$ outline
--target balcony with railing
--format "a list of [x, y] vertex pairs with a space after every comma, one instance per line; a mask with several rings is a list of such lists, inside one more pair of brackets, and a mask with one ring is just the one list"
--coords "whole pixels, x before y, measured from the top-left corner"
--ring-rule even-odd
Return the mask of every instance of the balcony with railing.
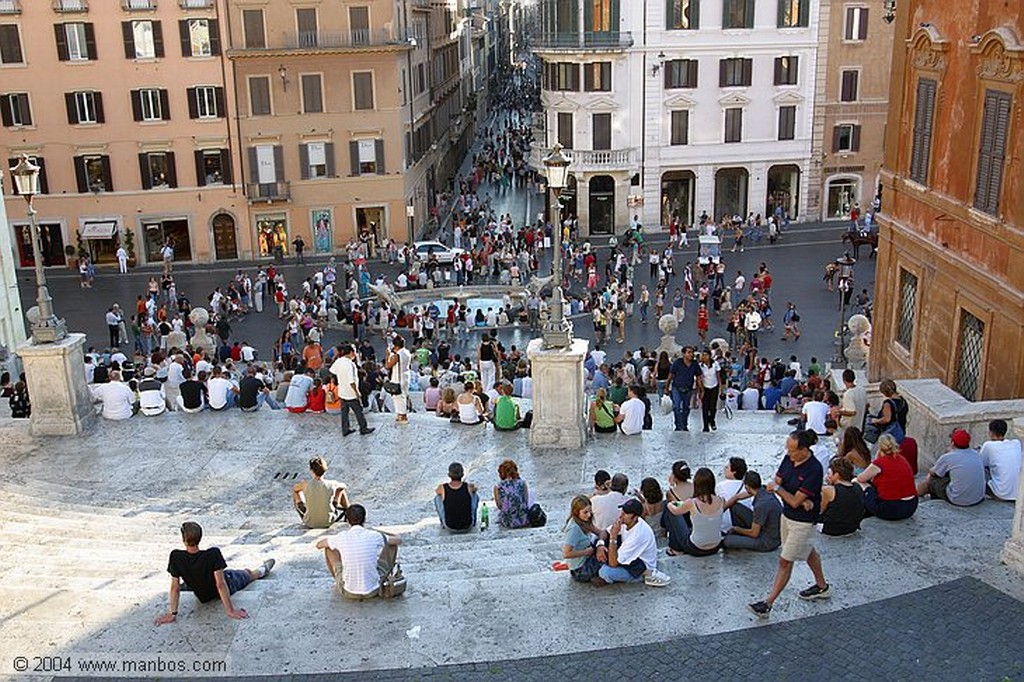
[[52, 7], [55, 12], [62, 13], [71, 13], [88, 12], [88, 0], [52, 0]]
[[155, 11], [157, 8], [157, 0], [122, 0], [122, 9], [129, 12], [138, 11]]
[[[570, 171], [579, 173], [605, 171], [632, 171], [637, 169], [637, 150], [632, 148], [607, 150], [563, 150], [564, 154], [570, 159]], [[532, 168], [543, 171], [544, 167], [543, 158], [551, 151], [549, 146], [535, 139], [531, 146], [529, 162]]]
[[0, 15], [14, 15], [21, 14], [22, 9], [21, 8], [20, 0], [0, 0]]
[[181, 9], [211, 9], [214, 5], [214, 0], [179, 0], [179, 5]]
[[247, 54], [286, 51], [308, 52], [325, 51], [378, 49], [383, 47], [404, 48], [412, 48], [403, 30], [398, 31], [383, 29], [353, 29], [346, 31], [290, 31], [268, 36], [266, 46], [257, 48], [235, 48], [228, 53]]
[[546, 51], [562, 51], [567, 52], [587, 50], [604, 51], [620, 51], [628, 48], [633, 45], [632, 33], [627, 31], [585, 31], [581, 32], [567, 32], [541, 33], [534, 36], [531, 42], [536, 49]]
[[245, 187], [246, 191], [246, 197], [250, 203], [288, 201], [290, 200], [290, 181], [280, 181], [282, 182], [258, 183], [246, 183]]

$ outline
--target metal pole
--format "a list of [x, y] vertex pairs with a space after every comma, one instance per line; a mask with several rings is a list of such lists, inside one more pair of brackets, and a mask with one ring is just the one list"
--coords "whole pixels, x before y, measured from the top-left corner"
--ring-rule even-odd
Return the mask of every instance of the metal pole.
[[552, 294], [549, 321], [544, 333], [545, 346], [552, 348], [567, 348], [571, 343], [569, 329], [564, 316], [564, 308], [562, 282], [562, 227], [558, 200], [561, 188], [551, 190], [555, 200], [555, 218], [552, 261]]
[[52, 299], [48, 292], [42, 259], [38, 224], [36, 218], [36, 211], [32, 203], [32, 197], [28, 197], [28, 205], [27, 214], [30, 224], [37, 291], [37, 301], [39, 317], [32, 329], [32, 338], [37, 343], [51, 343], [63, 339], [66, 335], [66, 329], [63, 320], [58, 320], [53, 312]]

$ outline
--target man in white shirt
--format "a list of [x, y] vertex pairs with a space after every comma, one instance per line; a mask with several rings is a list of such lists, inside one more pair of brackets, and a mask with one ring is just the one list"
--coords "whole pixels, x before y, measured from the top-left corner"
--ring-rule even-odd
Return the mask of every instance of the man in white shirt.
[[606, 357], [606, 351], [601, 350], [600, 346], [595, 345], [595, 348], [590, 352], [590, 356], [594, 363], [596, 367], [599, 367], [605, 363]]
[[221, 367], [214, 367], [212, 376], [207, 383], [208, 401], [209, 407], [214, 410], [222, 410], [227, 408], [234, 407], [237, 401], [237, 394], [238, 390], [230, 380], [224, 377]]
[[746, 314], [744, 318], [744, 325], [747, 332], [750, 343], [756, 348], [758, 345], [757, 338], [757, 334], [761, 326], [762, 318], [758, 310], [751, 308]]
[[241, 348], [241, 359], [243, 362], [250, 363], [254, 362], [256, 358], [256, 350], [250, 345], [248, 341], [243, 341]]
[[147, 366], [143, 372], [144, 376], [143, 380], [138, 384], [140, 411], [147, 416], [155, 416], [164, 412], [166, 408], [165, 396], [163, 386], [156, 378], [156, 368], [152, 366]]
[[740, 397], [740, 409], [746, 411], [748, 410], [753, 411], [760, 409], [760, 393], [752, 381], [743, 392]]
[[169, 361], [166, 380], [163, 387], [167, 405], [169, 410], [173, 411], [177, 409], [177, 399], [180, 394], [179, 387], [185, 380], [183, 373], [184, 369], [184, 358], [180, 355], [176, 355]]
[[591, 582], [599, 587], [617, 582], [633, 583], [642, 581], [651, 586], [666, 586], [670, 581], [669, 577], [657, 569], [657, 545], [653, 530], [642, 518], [643, 506], [638, 499], [632, 498], [622, 504], [620, 514], [607, 531], [601, 531], [597, 546], [596, 558], [602, 564], [598, 575]]
[[314, 381], [315, 371], [307, 368], [305, 373], [293, 375], [286, 394], [284, 403], [289, 412], [296, 413], [301, 413], [306, 411], [308, 404], [308, 395], [313, 386]]
[[637, 396], [632, 385], [628, 390], [628, 399], [621, 404], [619, 412], [614, 418], [616, 422], [620, 424], [621, 431], [625, 435], [637, 435], [642, 433], [644, 418], [646, 411], [646, 406]]
[[720, 388], [720, 382], [721, 366], [717, 360], [713, 360], [709, 352], [704, 350], [701, 354], [699, 368], [701, 373], [698, 377], [698, 394], [701, 404], [703, 426], [702, 432], [717, 430], [716, 418]]
[[813, 395], [813, 399], [805, 404], [802, 409], [802, 413], [805, 421], [805, 429], [813, 431], [820, 436], [824, 436], [826, 432], [825, 422], [828, 416], [829, 410], [828, 404], [824, 402], [824, 393], [820, 390], [816, 390]]
[[628, 477], [621, 473], [617, 473], [611, 478], [610, 491], [605, 494], [591, 496], [591, 500], [593, 515], [593, 523], [597, 529], [607, 529], [618, 518], [621, 505], [630, 498], [626, 493], [629, 483]]
[[317, 541], [316, 548], [323, 550], [328, 569], [335, 580], [336, 587], [343, 596], [355, 599], [363, 599], [378, 596], [382, 580], [390, 574], [396, 563], [400, 538], [384, 532], [365, 528], [366, 510], [361, 504], [351, 504], [346, 510], [346, 519], [350, 525], [350, 530]]
[[867, 405], [866, 392], [864, 387], [855, 385], [855, 372], [850, 369], [844, 369], [842, 376], [845, 389], [842, 397], [840, 426], [843, 431], [851, 425], [863, 430], [864, 421]]
[[1019, 440], [1005, 440], [1008, 429], [1007, 422], [1001, 419], [990, 421], [989, 428], [990, 440], [984, 443], [980, 449], [980, 456], [988, 478], [986, 487], [989, 494], [998, 499], [1012, 501], [1017, 500], [1021, 462], [1021, 444]]
[[344, 344], [338, 347], [339, 358], [332, 365], [329, 371], [337, 377], [338, 391], [338, 396], [342, 403], [341, 410], [342, 434], [346, 436], [354, 432], [350, 427], [349, 411], [354, 411], [359, 427], [360, 434], [365, 435], [371, 433], [376, 429], [368, 427], [362, 408], [359, 386], [359, 380], [358, 369], [355, 363], [355, 348], [350, 344]]
[[135, 394], [127, 385], [122, 382], [120, 370], [113, 370], [110, 374], [110, 381], [102, 384], [95, 384], [92, 389], [94, 399], [102, 404], [101, 416], [106, 419], [113, 420], [124, 420], [130, 418], [136, 411]]

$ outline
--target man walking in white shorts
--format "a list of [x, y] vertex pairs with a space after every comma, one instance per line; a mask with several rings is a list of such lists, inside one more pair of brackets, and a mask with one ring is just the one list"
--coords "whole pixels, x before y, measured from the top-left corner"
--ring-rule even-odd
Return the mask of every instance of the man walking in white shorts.
[[812, 431], [798, 430], [791, 433], [786, 444], [787, 454], [780, 465], [773, 483], [768, 484], [767, 489], [779, 496], [783, 504], [783, 515], [781, 521], [781, 535], [782, 543], [778, 568], [771, 591], [766, 600], [750, 604], [748, 608], [760, 618], [768, 618], [775, 601], [789, 582], [794, 564], [799, 561], [806, 561], [815, 578], [815, 584], [799, 593], [800, 599], [813, 600], [829, 597], [830, 588], [824, 577], [820, 556], [813, 546], [813, 536], [820, 509], [823, 470], [821, 464], [813, 455], [811, 448], [818, 438]]

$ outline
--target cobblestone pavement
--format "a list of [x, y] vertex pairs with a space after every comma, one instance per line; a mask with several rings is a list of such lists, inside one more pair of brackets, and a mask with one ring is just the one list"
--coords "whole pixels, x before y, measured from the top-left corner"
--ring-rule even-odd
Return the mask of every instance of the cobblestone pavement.
[[[792, 682], [813, 681], [917, 680], [967, 682], [1024, 680], [1024, 605], [974, 577], [963, 579], [861, 606], [795, 621], [706, 636], [676, 639], [654, 644], [556, 656], [425, 668], [337, 674], [288, 675], [241, 678], [263, 682], [312, 682], [373, 680], [379, 682], [407, 680], [475, 682], [573, 680], [711, 680], [722, 682], [760, 679]], [[597, 625], [582, 619], [582, 626]]]

